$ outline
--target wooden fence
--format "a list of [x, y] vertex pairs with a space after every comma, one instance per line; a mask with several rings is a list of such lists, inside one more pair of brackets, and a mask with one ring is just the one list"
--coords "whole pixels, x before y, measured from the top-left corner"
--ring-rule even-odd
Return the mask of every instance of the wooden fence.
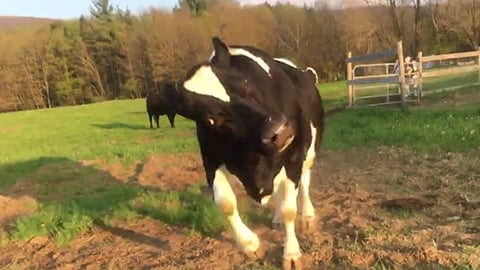
[[[427, 56], [423, 56], [422, 52], [418, 53], [416, 59], [418, 69], [412, 72], [406, 73], [406, 65], [410, 65], [404, 61], [402, 41], [399, 41], [394, 49], [387, 50], [366, 55], [352, 56], [351, 51], [347, 55], [347, 88], [348, 106], [351, 107], [363, 105], [371, 106], [391, 104], [399, 103], [404, 104], [408, 102], [421, 102], [421, 97], [440, 90], [445, 91], [451, 90], [470, 85], [480, 84], [480, 50], [467, 52]], [[478, 72], [478, 77], [477, 81], [472, 83], [438, 89], [429, 89], [424, 92], [423, 85], [424, 79], [435, 78], [440, 78], [453, 75], [469, 73], [470, 72]], [[467, 62], [458, 62], [454, 65], [448, 67], [430, 68], [435, 63], [441, 66], [441, 63], [454, 63], [460, 59], [475, 58]], [[391, 62], [387, 62], [373, 63], [383, 59], [391, 61], [395, 58], [399, 69], [394, 70], [395, 63]], [[409, 90], [414, 85], [416, 95], [412, 99], [408, 94]], [[368, 71], [361, 74], [356, 71], [364, 69]], [[370, 71], [375, 70], [374, 74], [368, 74]]]

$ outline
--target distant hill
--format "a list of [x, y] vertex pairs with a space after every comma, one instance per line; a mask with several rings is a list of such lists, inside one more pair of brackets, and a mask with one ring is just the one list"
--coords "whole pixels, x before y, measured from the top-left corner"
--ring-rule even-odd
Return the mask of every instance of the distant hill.
[[47, 24], [53, 21], [53, 19], [42, 18], [30, 17], [5, 16], [4, 16], [0, 16], [0, 31], [14, 28], [27, 26], [42, 25]]

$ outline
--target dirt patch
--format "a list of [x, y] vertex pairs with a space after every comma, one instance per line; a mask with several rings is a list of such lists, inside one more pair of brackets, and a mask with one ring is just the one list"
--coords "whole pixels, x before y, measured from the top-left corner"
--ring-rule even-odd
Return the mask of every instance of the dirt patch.
[[[480, 265], [480, 232], [473, 230], [480, 225], [480, 208], [466, 207], [455, 200], [464, 201], [480, 193], [480, 171], [478, 159], [459, 154], [447, 154], [440, 156], [418, 155], [414, 152], [398, 149], [382, 147], [376, 151], [341, 153], [330, 152], [325, 154], [318, 169], [320, 178], [313, 192], [315, 199], [314, 203], [322, 221], [317, 228], [335, 236], [334, 261], [341, 262], [361, 268], [368, 267], [380, 261], [385, 264], [403, 268], [414, 268], [423, 265], [446, 265], [451, 266], [462, 264]], [[476, 205], [471, 199], [467, 205]]]
[[18, 198], [14, 198], [6, 196], [0, 195], [0, 228], [1, 230], [4, 226], [17, 217], [30, 214], [34, 212], [36, 207], [36, 200], [29, 196], [21, 196]]
[[[342, 152], [324, 152], [312, 174], [311, 195], [317, 214], [316, 224], [312, 233], [297, 233], [303, 254], [304, 269], [323, 269], [328, 267], [365, 269], [379, 264], [404, 269], [452, 267], [469, 264], [475, 268], [480, 265], [480, 212], [478, 196], [480, 192], [480, 170], [478, 158], [460, 154], [447, 153], [441, 156], [419, 155], [413, 152], [394, 148], [382, 147], [377, 149]], [[0, 247], [0, 268], [9, 267], [43, 269], [98, 269], [102, 268], [125, 269], [250, 269], [279, 268], [282, 264], [282, 252], [284, 232], [270, 229], [270, 216], [264, 218], [267, 222], [255, 222], [249, 225], [260, 237], [266, 255], [258, 261], [248, 260], [236, 247], [231, 232], [227, 231], [216, 237], [205, 237], [192, 233], [188, 227], [167, 225], [149, 218], [115, 224], [109, 227], [95, 226], [93, 230], [78, 237], [68, 247], [59, 247], [47, 238], [36, 238], [27, 243], [19, 242]], [[135, 169], [139, 184], [162, 189], [183, 188], [205, 178], [199, 155], [193, 154], [153, 156]]]
[[17, 132], [24, 127], [18, 126], [5, 126], [0, 129], [0, 133], [6, 134], [9, 133]]
[[158, 156], [151, 156], [142, 164], [138, 166], [139, 173], [137, 177], [138, 184], [147, 187], [152, 187], [159, 188], [163, 190], [181, 189], [199, 182], [204, 182], [205, 175], [200, 155], [195, 153], [183, 153], [181, 154], [169, 154]]

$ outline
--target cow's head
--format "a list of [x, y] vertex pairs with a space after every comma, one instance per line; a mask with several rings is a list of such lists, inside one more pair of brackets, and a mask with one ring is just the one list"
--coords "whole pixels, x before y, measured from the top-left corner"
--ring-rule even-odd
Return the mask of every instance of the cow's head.
[[180, 114], [199, 123], [201, 123], [218, 132], [227, 135], [236, 140], [245, 141], [258, 145], [260, 150], [270, 153], [283, 151], [292, 141], [294, 137], [294, 130], [290, 125], [288, 119], [276, 108], [274, 98], [269, 98], [273, 89], [272, 76], [269, 72], [269, 67], [263, 59], [248, 52], [251, 58], [243, 57], [241, 50], [229, 48], [218, 38], [214, 36], [213, 41], [214, 51], [209, 61], [201, 63], [193, 67], [187, 74], [184, 80], [180, 82], [176, 91], [171, 91], [171, 97], [177, 105]]

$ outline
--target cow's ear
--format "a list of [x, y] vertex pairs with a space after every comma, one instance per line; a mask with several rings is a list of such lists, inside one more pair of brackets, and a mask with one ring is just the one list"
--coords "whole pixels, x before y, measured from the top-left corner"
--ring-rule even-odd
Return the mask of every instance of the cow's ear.
[[230, 64], [230, 57], [231, 57], [227, 47], [218, 37], [213, 37], [212, 40], [214, 47], [214, 55], [215, 55], [212, 60], [212, 63], [222, 66], [229, 66]]

